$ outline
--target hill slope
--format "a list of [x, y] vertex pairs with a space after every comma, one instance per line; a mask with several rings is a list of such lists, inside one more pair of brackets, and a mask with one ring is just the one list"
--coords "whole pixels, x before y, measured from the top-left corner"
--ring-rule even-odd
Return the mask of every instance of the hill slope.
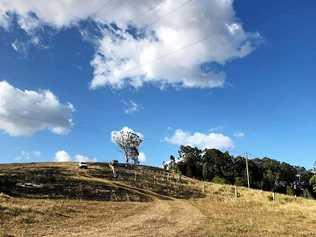
[[120, 174], [118, 179], [113, 179], [108, 165], [103, 163], [92, 164], [88, 170], [79, 170], [75, 163], [41, 163], [43, 164], [0, 165], [0, 236], [316, 236], [316, 202], [278, 194], [275, 201], [271, 201], [271, 193], [238, 188], [239, 198], [235, 197], [235, 189], [231, 186], [200, 182], [184, 177], [178, 177], [157, 168], [147, 167], [126, 168], [122, 166], [118, 168]]

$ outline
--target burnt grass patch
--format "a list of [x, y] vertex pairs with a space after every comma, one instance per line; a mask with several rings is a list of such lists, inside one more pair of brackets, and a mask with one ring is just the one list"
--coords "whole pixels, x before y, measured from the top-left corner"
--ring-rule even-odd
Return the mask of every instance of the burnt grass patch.
[[116, 169], [118, 174], [118, 178], [113, 178], [112, 172], [107, 164], [95, 163], [96, 169], [88, 169], [87, 175], [98, 178], [122, 182], [129, 186], [131, 186], [140, 189], [149, 191], [157, 195], [161, 195], [160, 198], [164, 199], [163, 196], [166, 198], [177, 198], [181, 199], [200, 198], [205, 197], [200, 188], [192, 185], [185, 179], [178, 180], [175, 175], [171, 173], [156, 167], [138, 166], [127, 166], [124, 164], [120, 164]]
[[201, 188], [190, 184], [188, 180], [184, 178], [179, 181], [176, 176], [159, 168], [143, 166], [125, 166], [125, 164], [119, 164], [117, 168], [118, 178], [113, 178], [112, 171], [107, 163], [95, 163], [89, 165], [88, 170], [81, 170], [74, 164], [57, 165], [55, 164], [31, 164], [12, 167], [0, 167], [0, 192], [14, 197], [40, 198], [57, 199], [75, 199], [103, 201], [127, 201], [146, 202], [151, 201], [155, 198], [164, 199], [177, 198], [181, 199], [200, 198], [205, 196], [202, 192]]
[[76, 178], [75, 173], [70, 170], [57, 167], [51, 167], [52, 168], [21, 169], [11, 170], [0, 172], [0, 192], [15, 197], [39, 198], [62, 199], [78, 199], [104, 201], [150, 201], [153, 199], [142, 193], [132, 191], [126, 188], [114, 186], [92, 180]]

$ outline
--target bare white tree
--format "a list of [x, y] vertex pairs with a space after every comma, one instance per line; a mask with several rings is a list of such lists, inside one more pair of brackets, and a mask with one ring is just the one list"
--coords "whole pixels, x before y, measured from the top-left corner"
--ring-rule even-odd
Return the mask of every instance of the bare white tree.
[[123, 127], [120, 131], [113, 131], [111, 134], [112, 141], [118, 145], [124, 153], [124, 157], [127, 163], [129, 163], [129, 160], [133, 160], [134, 165], [135, 164], [139, 164], [138, 155], [139, 157], [139, 147], [144, 140], [143, 135], [140, 133], [135, 132], [131, 129], [127, 127]]

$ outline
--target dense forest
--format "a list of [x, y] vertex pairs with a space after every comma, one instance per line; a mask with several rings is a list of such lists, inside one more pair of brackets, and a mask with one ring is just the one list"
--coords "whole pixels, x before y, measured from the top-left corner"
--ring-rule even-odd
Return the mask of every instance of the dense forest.
[[[231, 184], [241, 186], [247, 186], [246, 158], [241, 156], [234, 157], [227, 152], [222, 152], [216, 149], [209, 149], [201, 150], [195, 147], [185, 146], [181, 146], [179, 151], [178, 157], [171, 156], [169, 161], [164, 163], [165, 168], [173, 170], [187, 176], [201, 180], [216, 182], [216, 183]], [[309, 198], [316, 197], [316, 177], [314, 174], [313, 170], [308, 170], [303, 167], [295, 166], [266, 157], [261, 159], [257, 158], [248, 160], [250, 183], [250, 187], [252, 188], [289, 194], [290, 195], [302, 196]]]

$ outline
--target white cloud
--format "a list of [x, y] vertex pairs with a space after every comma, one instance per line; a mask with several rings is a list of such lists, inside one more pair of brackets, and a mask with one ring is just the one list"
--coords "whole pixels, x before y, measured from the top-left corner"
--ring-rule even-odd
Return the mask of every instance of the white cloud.
[[73, 157], [67, 152], [63, 150], [59, 150], [61, 151], [57, 151], [54, 158], [54, 161], [59, 162], [70, 162], [74, 161], [79, 162], [95, 162], [98, 160], [95, 158], [91, 158], [87, 156], [79, 154], [78, 154]]
[[146, 156], [144, 152], [140, 152], [139, 155], [139, 157], [138, 158], [141, 163], [144, 163], [146, 160]]
[[234, 132], [234, 137], [238, 138], [242, 138], [245, 137], [245, 133], [243, 132], [236, 132], [235, 134]]
[[54, 158], [54, 161], [59, 162], [69, 162], [71, 161], [71, 157], [70, 156], [66, 151], [62, 150], [58, 151], [57, 151]]
[[210, 133], [206, 134], [198, 132], [193, 133], [182, 131], [184, 130], [178, 129], [174, 133], [171, 137], [167, 137], [166, 136], [165, 141], [171, 144], [178, 145], [186, 145], [195, 146], [201, 149], [209, 148], [213, 148], [223, 150], [229, 150], [233, 148], [234, 148], [234, 146], [233, 141], [229, 137], [224, 135], [220, 133]]
[[39, 151], [33, 151], [29, 152], [22, 150], [19, 155], [14, 159], [17, 161], [28, 161], [32, 160], [36, 158], [39, 158], [41, 156], [41, 152]]
[[140, 110], [141, 107], [135, 102], [131, 100], [127, 101], [129, 102], [123, 101], [123, 102], [126, 107], [124, 111], [127, 114], [131, 114], [136, 112]]
[[96, 158], [90, 158], [90, 157], [78, 154], [76, 155], [75, 156], [75, 160], [79, 162], [95, 162], [97, 161]]
[[[128, 85], [138, 88], [147, 83], [157, 84], [162, 87], [168, 85], [189, 88], [206, 88], [223, 87], [225, 79], [225, 72], [210, 67], [206, 70], [201, 70], [201, 65], [207, 63], [224, 65], [236, 58], [242, 58], [251, 53], [256, 48], [256, 41], [261, 38], [258, 33], [249, 33], [244, 30], [242, 24], [235, 14], [233, 6], [233, 0], [203, 0], [187, 2], [183, 0], [151, 0], [115, 1], [91, 0], [88, 5], [85, 0], [70, 1], [66, 0], [45, 1], [41, 0], [1, 0], [0, 5], [0, 24], [7, 25], [9, 21], [8, 12], [13, 12], [17, 14], [20, 27], [27, 32], [31, 32], [45, 24], [60, 29], [65, 27], [78, 26], [80, 21], [90, 18], [99, 24], [102, 32], [102, 37], [96, 41], [96, 52], [91, 63], [93, 70], [93, 79], [90, 85], [93, 89], [104, 86], [110, 86], [114, 88], [122, 88]], [[130, 26], [136, 27], [134, 31], [140, 34], [136, 37], [128, 31]], [[119, 28], [114, 27], [106, 28], [101, 26], [114, 22]]]
[[12, 136], [24, 136], [31, 135], [41, 130], [47, 129], [56, 134], [65, 134], [70, 131], [72, 124], [72, 114], [75, 108], [69, 103], [63, 105], [51, 91], [47, 90], [34, 91], [30, 90], [21, 90], [14, 87], [5, 81], [0, 81], [0, 129]]

